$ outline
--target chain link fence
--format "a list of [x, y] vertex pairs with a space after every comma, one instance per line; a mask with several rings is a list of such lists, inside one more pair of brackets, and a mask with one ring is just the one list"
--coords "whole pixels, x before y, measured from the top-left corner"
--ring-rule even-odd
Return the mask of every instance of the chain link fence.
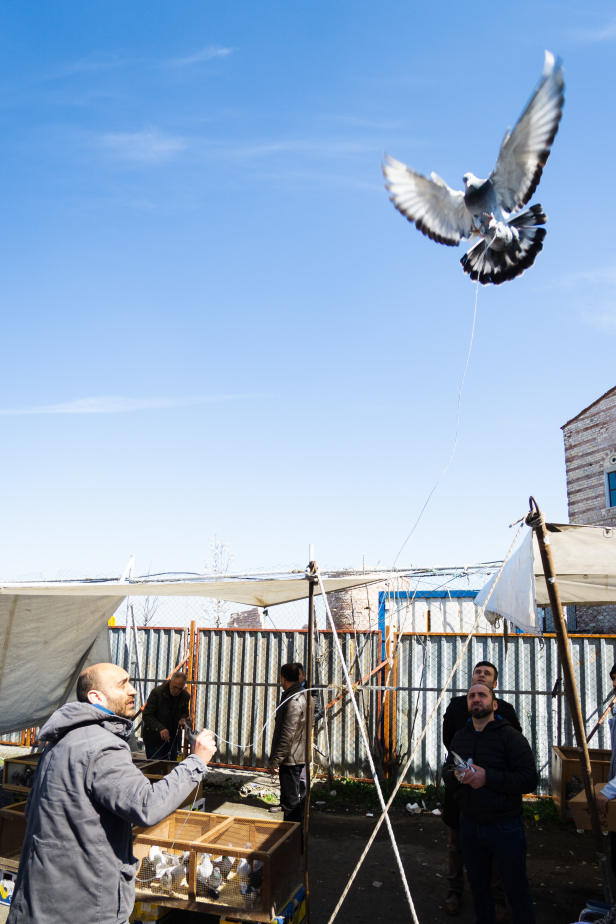
[[[378, 618], [371, 630], [340, 629], [339, 636], [377, 766], [388, 776], [396, 776], [418, 741], [475, 618], [474, 596], [408, 598], [380, 593]], [[280, 696], [279, 675], [281, 665], [292, 661], [307, 662], [307, 605], [305, 601], [260, 612], [244, 611], [244, 619], [260, 619], [260, 625], [253, 628], [197, 627], [194, 645], [192, 700], [195, 725], [212, 728], [220, 738], [216, 761], [227, 766], [266, 769], [275, 711]], [[466, 694], [476, 662], [487, 659], [499, 668], [498, 695], [513, 705], [537, 760], [541, 793], [551, 792], [551, 745], [574, 743], [572, 724], [567, 707], [555, 638], [516, 634], [486, 625], [474, 636], [446, 694], [419, 747], [405, 781], [422, 784], [438, 782], [445, 756], [442, 740], [442, 716], [452, 696]], [[326, 717], [315, 726], [314, 752], [315, 772], [367, 779], [369, 766], [331, 631], [326, 629], [324, 601], [316, 597], [315, 685], [320, 687]], [[140, 628], [136, 631], [141, 668], [138, 672], [133, 629], [111, 629], [113, 657], [141, 684], [144, 697], [189, 655], [190, 631], [178, 628]], [[616, 659], [616, 637], [575, 635], [570, 641], [582, 708], [589, 731], [603, 711], [603, 703], [612, 686], [608, 674]], [[201, 600], [181, 598], [182, 613], [203, 613]], [[592, 747], [610, 748], [607, 722], [593, 739]], [[384, 688], [389, 673], [386, 658], [396, 654], [388, 692]], [[398, 633], [410, 623], [416, 631]]]

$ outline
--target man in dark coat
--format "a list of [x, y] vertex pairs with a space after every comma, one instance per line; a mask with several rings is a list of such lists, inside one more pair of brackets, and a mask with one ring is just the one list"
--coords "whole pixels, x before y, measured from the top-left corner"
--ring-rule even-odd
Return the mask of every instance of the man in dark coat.
[[190, 697], [186, 689], [186, 674], [178, 671], [173, 674], [169, 680], [151, 691], [143, 712], [143, 738], [148, 759], [177, 760], [179, 740], [179, 727], [185, 725], [189, 715]]
[[78, 701], [61, 706], [43, 726], [39, 738], [46, 743], [26, 805], [27, 828], [7, 924], [125, 924], [133, 911], [137, 862], [132, 849], [132, 825], [152, 827], [186, 802], [201, 779], [216, 749], [212, 733], [204, 730], [194, 742], [194, 752], [161, 781], [152, 784], [133, 763], [127, 739], [131, 733], [135, 691], [125, 670], [113, 664], [96, 664], [81, 673], [77, 686]]
[[[465, 882], [464, 877], [464, 863], [460, 843], [459, 807], [451, 791], [445, 790], [443, 819], [448, 828], [448, 855], [449, 867], [447, 893], [445, 901], [445, 910], [449, 915], [459, 915], [461, 908], [461, 900]], [[466, 695], [452, 698], [445, 713], [443, 721], [443, 744], [448, 750], [456, 732], [465, 726], [470, 718]], [[506, 902], [506, 897], [498, 868], [494, 866], [492, 883], [495, 901], [497, 924], [504, 924], [509, 918]], [[495, 665], [488, 661], [480, 661], [475, 666], [470, 684], [484, 683], [493, 689], [497, 687], [498, 671]], [[497, 714], [508, 721], [518, 732], [522, 731], [513, 706], [504, 700], [497, 700]]]
[[280, 780], [280, 807], [272, 807], [274, 811], [284, 811], [284, 820], [303, 823], [304, 803], [300, 793], [300, 779], [306, 758], [306, 695], [302, 690], [297, 664], [291, 663], [282, 666], [280, 680], [283, 692], [276, 716], [268, 768], [274, 773], [278, 773]]
[[[476, 916], [476, 924], [493, 924], [496, 916], [491, 881], [492, 862], [498, 864], [506, 894], [512, 909], [514, 924], [535, 924], [535, 913], [526, 875], [526, 844], [522, 814], [522, 795], [536, 790], [538, 779], [533, 754], [526, 738], [505, 719], [497, 715], [498, 705], [491, 687], [484, 684], [474, 684], [466, 696], [471, 717], [464, 727], [454, 735], [444, 776], [445, 786], [452, 788], [460, 806], [460, 840]], [[453, 767], [453, 752], [472, 765], [468, 770], [456, 771]]]

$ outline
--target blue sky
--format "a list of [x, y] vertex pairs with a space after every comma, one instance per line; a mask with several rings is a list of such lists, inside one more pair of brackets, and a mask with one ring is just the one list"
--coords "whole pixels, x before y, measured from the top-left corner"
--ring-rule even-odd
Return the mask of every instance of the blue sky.
[[15, 0], [0, 3], [0, 280], [3, 310], [0, 416], [2, 420], [2, 573], [7, 579], [36, 574], [118, 573], [133, 552], [139, 570], [202, 569], [211, 535], [226, 539], [239, 569], [305, 563], [309, 541], [328, 566], [390, 565], [452, 452], [459, 382], [468, 350], [475, 290], [458, 265], [464, 249], [443, 248], [423, 237], [389, 204], [378, 166], [384, 150], [424, 173], [434, 170], [459, 189], [463, 172], [488, 175], [506, 127], [516, 122], [542, 70], [544, 47], [563, 56], [567, 83], [564, 119], [535, 199], [549, 214], [545, 250], [522, 279], [479, 292], [475, 338], [463, 395], [457, 454], [398, 563], [446, 566], [502, 557], [531, 492], [554, 521], [567, 518], [561, 425], [616, 383], [616, 270], [612, 231], [616, 39], [616, 3], [487, 4], [212, 2]]

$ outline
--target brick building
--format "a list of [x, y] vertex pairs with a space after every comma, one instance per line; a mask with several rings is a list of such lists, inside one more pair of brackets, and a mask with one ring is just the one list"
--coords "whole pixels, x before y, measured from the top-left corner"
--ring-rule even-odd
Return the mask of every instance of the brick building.
[[[616, 386], [563, 425], [569, 518], [571, 524], [616, 527]], [[616, 633], [616, 606], [568, 607], [570, 627], [578, 632], [599, 633]]]

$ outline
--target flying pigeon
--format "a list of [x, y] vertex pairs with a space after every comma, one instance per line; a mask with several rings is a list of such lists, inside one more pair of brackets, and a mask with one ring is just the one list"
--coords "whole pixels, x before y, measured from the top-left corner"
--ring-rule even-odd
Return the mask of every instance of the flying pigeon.
[[457, 246], [461, 239], [479, 236], [461, 260], [464, 271], [473, 280], [497, 285], [521, 275], [531, 266], [542, 249], [546, 231], [542, 226], [548, 220], [539, 204], [520, 211], [530, 200], [538, 185], [560, 122], [564, 100], [564, 72], [560, 61], [546, 50], [543, 75], [534, 94], [513, 130], [506, 131], [495, 168], [487, 179], [479, 179], [470, 172], [463, 175], [464, 192], [452, 190], [435, 172], [428, 178], [386, 155], [383, 170], [391, 200], [397, 209], [423, 233], [434, 241], [450, 246]]

